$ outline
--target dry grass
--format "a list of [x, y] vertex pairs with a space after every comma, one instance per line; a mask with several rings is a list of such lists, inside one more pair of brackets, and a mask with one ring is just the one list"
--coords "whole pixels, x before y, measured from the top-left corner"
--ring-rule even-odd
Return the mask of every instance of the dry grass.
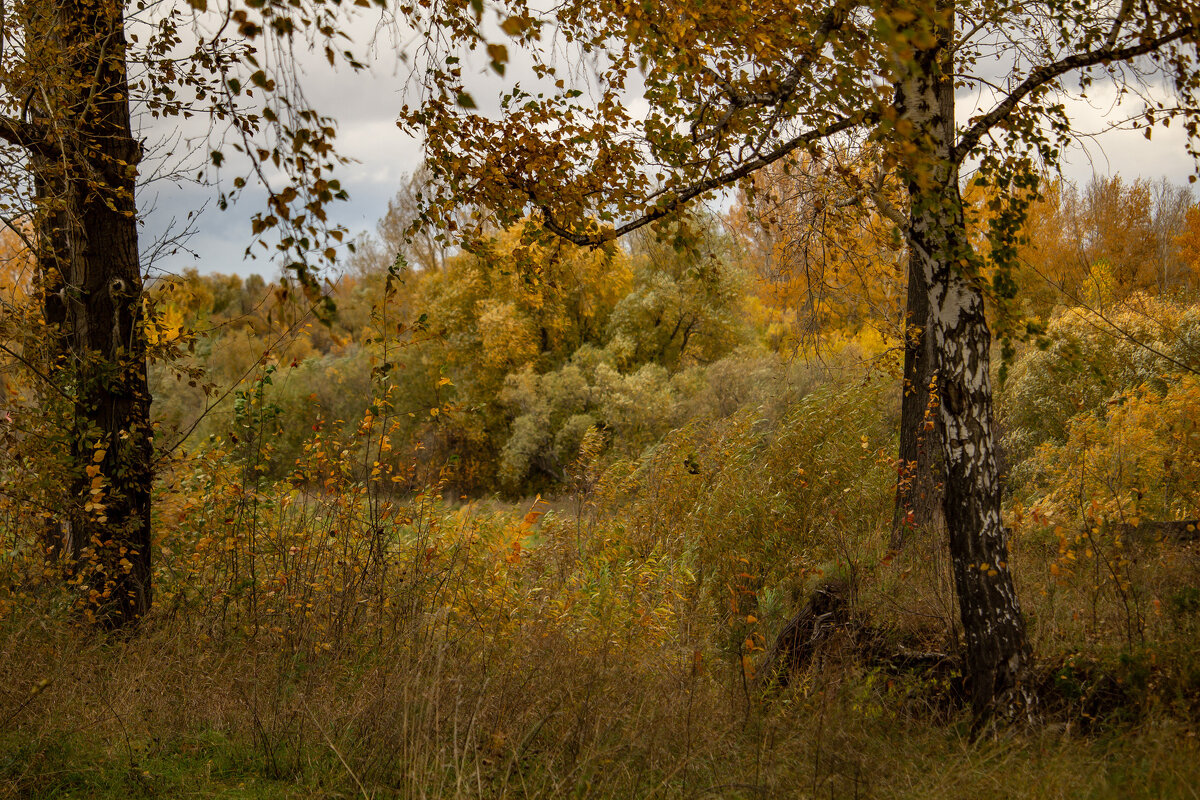
[[[77, 625], [46, 601], [9, 618], [0, 631], [0, 660], [7, 672], [0, 708], [0, 797], [257, 797], [536, 798], [1167, 797], [1194, 797], [1200, 782], [1200, 761], [1193, 719], [1161, 663], [1104, 718], [1083, 726], [1072, 708], [1058, 708], [1036, 729], [1005, 730], [971, 744], [966, 716], [922, 677], [886, 675], [857, 666], [850, 654], [833, 654], [782, 694], [747, 691], [736, 656], [713, 644], [720, 632], [701, 612], [676, 618], [669, 634], [640, 637], [626, 618], [559, 613], [492, 615], [466, 625], [442, 608], [390, 619], [387, 628], [364, 617], [363, 635], [346, 635], [340, 648], [326, 650], [272, 635], [249, 636], [241, 624], [218, 638], [208, 616], [159, 613], [134, 638], [105, 638]], [[931, 633], [946, 599], [927, 575], [899, 561], [882, 574], [866, 575], [860, 603], [897, 630]], [[528, 571], [519, 604], [578, 581], [548, 533], [540, 551], [527, 549], [521, 568]], [[471, 574], [465, 558], [446, 579], [466, 581]], [[1185, 653], [1163, 651], [1177, 673]], [[1117, 675], [1121, 661], [1093, 662]], [[1126, 664], [1127, 678], [1149, 664]], [[891, 607], [880, 601], [883, 591], [895, 591]], [[1080, 689], [1096, 673], [1079, 671]]]
[[135, 636], [106, 638], [76, 623], [69, 597], [10, 526], [3, 594], [10, 611], [0, 622], [0, 798], [248, 797], [523, 798], [1195, 797], [1200, 780], [1196, 726], [1200, 673], [1193, 651], [1196, 631], [1195, 553], [1185, 547], [1135, 553], [1135, 584], [1119, 592], [1085, 570], [1055, 577], [1056, 544], [1019, 533], [1013, 559], [1041, 668], [1044, 719], [1034, 728], [998, 729], [975, 743], [946, 675], [890, 673], [864, 665], [852, 650], [832, 648], [784, 690], [760, 691], [746, 673], [808, 586], [804, 578], [841, 570], [856, 584], [856, 613], [896, 641], [953, 653], [955, 605], [938, 544], [919, 540], [899, 558], [883, 559], [890, 504], [876, 496], [888, 483], [887, 444], [831, 443], [823, 428], [831, 406], [854, 431], [859, 408], [844, 398], [817, 397], [773, 434], [751, 417], [712, 431], [694, 428], [671, 437], [642, 463], [616, 466], [608, 476], [582, 470], [575, 492], [539, 520], [543, 505], [458, 507], [443, 502], [439, 489], [402, 499], [354, 478], [340, 443], [318, 441], [310, 448], [306, 490], [260, 484], [219, 456], [197, 459], [159, 501], [159, 605]]
[[533, 629], [506, 641], [445, 642], [419, 654], [397, 645], [355, 655], [298, 661], [249, 644], [198, 646], [170, 628], [153, 628], [134, 640], [102, 642], [72, 627], [8, 626], [1, 644], [12, 687], [23, 689], [49, 678], [49, 686], [18, 712], [6, 698], [0, 782], [4, 797], [242, 796], [251, 797], [914, 797], [1194, 797], [1200, 781], [1200, 754], [1193, 725], [1173, 715], [1156, 714], [1136, 727], [1110, 726], [1084, 737], [1056, 723], [1033, 730], [1012, 730], [975, 744], [965, 740], [966, 721], [953, 712], [931, 716], [879, 678], [846, 665], [811, 675], [792, 692], [746, 704], [727, 664], [696, 673], [682, 653], [666, 651], [633, 659], [619, 649]]

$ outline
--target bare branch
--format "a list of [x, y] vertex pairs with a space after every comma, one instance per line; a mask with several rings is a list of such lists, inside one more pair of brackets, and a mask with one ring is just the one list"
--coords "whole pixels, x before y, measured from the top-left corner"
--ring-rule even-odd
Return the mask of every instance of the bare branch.
[[0, 350], [19, 362], [36, 377], [57, 394], [67, 400], [72, 402], [72, 398], [65, 393], [55, 382], [51, 377], [42, 371], [34, 364], [21, 354], [0, 342]]

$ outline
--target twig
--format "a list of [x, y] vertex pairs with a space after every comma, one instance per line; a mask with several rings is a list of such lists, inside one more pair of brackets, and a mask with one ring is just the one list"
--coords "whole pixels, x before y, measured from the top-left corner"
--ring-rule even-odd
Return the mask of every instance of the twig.
[[39, 695], [50, 685], [51, 681], [49, 678], [42, 678], [31, 690], [24, 701], [20, 704], [6, 717], [0, 723], [0, 728], [5, 727], [23, 711], [27, 707], [32, 703], [35, 698]]

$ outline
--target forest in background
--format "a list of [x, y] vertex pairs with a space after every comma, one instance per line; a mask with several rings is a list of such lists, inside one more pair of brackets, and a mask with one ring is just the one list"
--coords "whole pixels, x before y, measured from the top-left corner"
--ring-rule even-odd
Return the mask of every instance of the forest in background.
[[[903, 551], [892, 550], [905, 324], [906, 249], [886, 220], [869, 211], [830, 215], [820, 172], [796, 164], [762, 173], [725, 214], [699, 212], [602, 248], [525, 239], [520, 229], [486, 231], [467, 253], [407, 233], [419, 184], [407, 186], [316, 303], [299, 283], [194, 273], [154, 281], [145, 298], [158, 472], [153, 509], [155, 610], [137, 637], [109, 641], [74, 624], [71, 607], [89, 612], [64, 566], [44, 556], [55, 517], [52, 459], [62, 458], [63, 412], [18, 356], [35, 350], [41, 334], [28, 253], [10, 238], [4, 269], [2, 568], [0, 652], [11, 676], [0, 697], [0, 786], [12, 796], [724, 796], [1190, 796], [1196, 784], [1197, 620], [1195, 521], [1200, 515], [1200, 205], [1172, 183], [1100, 178], [1084, 188], [1053, 182], [1030, 207], [1019, 238], [1019, 296], [994, 308], [997, 397], [1013, 567], [1033, 643], [1044, 727], [970, 746], [955, 604], [942, 542], [917, 530]], [[973, 220], [987, 218], [987, 189], [965, 192]], [[812, 644], [786, 647], [797, 625]], [[849, 602], [820, 608], [821, 591]]]
[[[364, 235], [325, 293], [337, 311], [324, 316], [292, 281], [194, 273], [157, 280], [149, 290], [151, 344], [164, 353], [151, 375], [157, 438], [187, 449], [218, 445], [256, 454], [265, 478], [287, 479], [315, 431], [352, 441], [365, 414], [388, 418], [389, 469], [420, 463], [422, 472], [395, 488], [410, 491], [437, 475], [451, 494], [516, 498], [562, 493], [588, 431], [599, 437], [601, 461], [632, 460], [669, 432], [693, 423], [706, 425], [758, 407], [785, 406], [823, 384], [892, 383], [898, 393], [904, 328], [905, 251], [885, 219], [867, 216], [834, 220], [832, 230], [814, 230], [822, 187], [779, 170], [760, 179], [763, 200], [741, 200], [725, 215], [705, 214], [605, 249], [523, 243], [519, 230], [488, 233], [473, 253], [453, 252], [428, 236], [406, 242], [406, 230], [416, 214], [415, 183], [399, 193], [374, 235]], [[1189, 312], [1200, 270], [1200, 211], [1190, 191], [1171, 184], [1113, 177], [1078, 188], [1056, 182], [1032, 208], [1022, 236], [1019, 306], [1000, 311], [1023, 327], [1019, 350], [1000, 360], [1006, 450], [1016, 474], [1042, 444], [1066, 439], [1069, 420], [1145, 383], [1163, 391], [1191, 372]], [[890, 431], [899, 409], [885, 406], [879, 423]], [[1070, 369], [1086, 375], [1061, 385]], [[1029, 392], [1065, 393], [1034, 399]]]

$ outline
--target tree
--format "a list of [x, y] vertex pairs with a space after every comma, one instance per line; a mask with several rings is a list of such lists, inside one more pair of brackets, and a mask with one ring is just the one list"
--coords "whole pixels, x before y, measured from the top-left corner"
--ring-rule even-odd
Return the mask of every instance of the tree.
[[[209, 9], [206, 0], [191, 0], [190, 5], [160, 9], [157, 5], [116, 0], [22, 0], [0, 9], [0, 174], [6, 183], [2, 220], [37, 260], [36, 293], [48, 338], [36, 353], [28, 351], [21, 358], [35, 366], [60, 407], [66, 430], [57, 432], [65, 463], [44, 467], [60, 488], [61, 540], [57, 529], [48, 534], [49, 549], [68, 555], [85, 607], [103, 626], [120, 627], [136, 621], [151, 607], [150, 501], [153, 481], [153, 430], [147, 389], [147, 339], [143, 320], [146, 302], [139, 251], [138, 171], [147, 154], [130, 112], [135, 109], [152, 119], [185, 120], [195, 114], [208, 117], [218, 141], [229, 133], [234, 143], [210, 151], [214, 169], [227, 159], [239, 172], [219, 200], [224, 207], [256, 177], [265, 185], [268, 203], [251, 219], [256, 236], [277, 229], [279, 256], [302, 278], [308, 276], [313, 249], [324, 246], [326, 204], [344, 195], [330, 171], [340, 161], [332, 147], [334, 124], [304, 104], [288, 60], [289, 41], [306, 33], [315, 44], [330, 40], [341, 31], [335, 2], [308, 0], [291, 4], [235, 3]], [[127, 34], [130, 19], [142, 24], [140, 36]], [[326, 46], [328, 58], [358, 63]], [[318, 250], [314, 258], [333, 259], [333, 249]], [[283, 178], [268, 180], [266, 168]]]
[[[904, 233], [909, 255], [907, 390], [901, 441], [911, 444], [931, 408], [945, 477], [942, 503], [966, 644], [966, 661], [977, 719], [1019, 707], [1029, 648], [1009, 566], [993, 422], [990, 358], [992, 333], [984, 313], [985, 298], [997, 305], [998, 334], [1006, 342], [1021, 332], [1009, 310], [1016, 293], [1011, 267], [1024, 208], [1037, 194], [1039, 166], [1054, 165], [1074, 129], [1060, 95], [1072, 79], [1085, 91], [1100, 81], [1113, 82], [1126, 96], [1141, 97], [1138, 125], [1179, 119], [1193, 137], [1200, 132], [1200, 74], [1195, 59], [1200, 10], [1183, 0], [1084, 4], [1059, 0], [1018, 3], [1005, 0], [779, 0], [748, 4], [697, 2], [564, 2], [545, 21], [523, 0], [498, 3], [499, 27], [527, 52], [537, 87], [515, 86], [501, 97], [499, 117], [478, 112], [465, 84], [461, 54], [430, 51], [423, 104], [402, 109], [400, 124], [426, 133], [427, 161], [440, 187], [426, 207], [429, 221], [459, 201], [492, 210], [503, 223], [531, 213], [545, 230], [581, 245], [603, 243], [668, 217], [687, 204], [801, 152], [816, 161], [848, 143], [869, 141], [881, 151], [876, 179], [845, 175], [848, 193], [877, 206]], [[482, 27], [461, 25], [459, 3], [433, 4], [430, 22], [465, 50], [484, 46], [497, 72], [510, 60], [506, 44], [486, 43]], [[987, 253], [973, 246], [961, 193], [961, 169], [970, 161], [990, 190]], [[959, 88], [982, 92], [984, 106], [959, 125], [955, 97]], [[904, 206], [892, 205], [876, 190], [891, 172], [908, 188]], [[1160, 80], [1174, 90], [1169, 104], [1142, 90]], [[586, 55], [587, 70], [559, 56], [565, 46]], [[632, 93], [648, 108], [639, 120], [627, 111]]]
[[[397, 257], [401, 256], [410, 268], [431, 272], [443, 269], [455, 249], [435, 231], [427, 228], [410, 234], [409, 227], [419, 216], [421, 199], [429, 181], [428, 169], [422, 168], [402, 178], [401, 185], [378, 221], [374, 236], [363, 235], [358, 238], [355, 251], [347, 261], [351, 272], [363, 276], [386, 273], [387, 269], [395, 265]], [[467, 228], [466, 210], [459, 208], [452, 229]]]
[[1031, 312], [1044, 319], [1056, 303], [1086, 303], [1102, 308], [1135, 292], [1165, 294], [1186, 288], [1189, 283], [1188, 269], [1176, 240], [1186, 228], [1186, 216], [1194, 201], [1189, 188], [1173, 185], [1164, 178], [1155, 184], [1141, 178], [1130, 182], [1117, 176], [1095, 178], [1081, 191], [1060, 181], [1051, 185], [1040, 200], [1030, 206], [1020, 258], [1023, 266], [1019, 279], [1032, 287], [1025, 295]]
[[[762, 302], [792, 314], [795, 342], [818, 348], [822, 337], [839, 330], [852, 334], [864, 327], [874, 328], [886, 339], [899, 339], [904, 287], [903, 241], [894, 235], [895, 227], [869, 204], [857, 203], [845, 190], [844, 170], [863, 170], [872, 175], [874, 169], [869, 152], [832, 154], [819, 165], [787, 158], [755, 173], [751, 191], [742, 191], [726, 222], [746, 240], [749, 260], [758, 274]], [[894, 182], [885, 190], [893, 194], [899, 189]]]

